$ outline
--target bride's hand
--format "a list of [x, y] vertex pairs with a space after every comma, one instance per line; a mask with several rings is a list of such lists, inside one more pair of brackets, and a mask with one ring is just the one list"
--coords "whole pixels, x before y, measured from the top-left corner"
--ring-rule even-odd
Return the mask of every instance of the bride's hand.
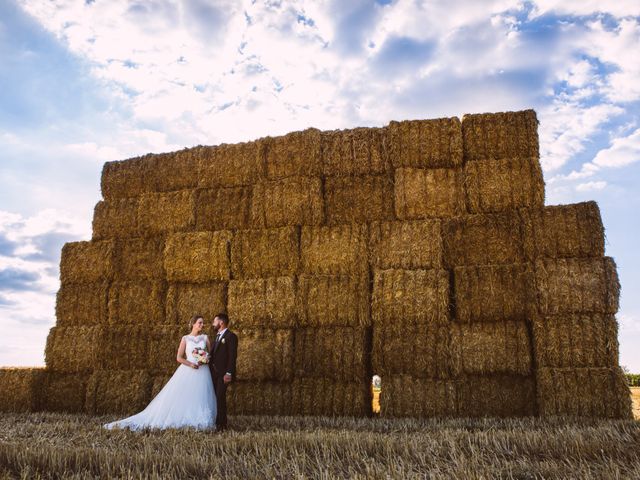
[[193, 363], [191, 364], [192, 368], [197, 369], [199, 368], [199, 365], [197, 363]]

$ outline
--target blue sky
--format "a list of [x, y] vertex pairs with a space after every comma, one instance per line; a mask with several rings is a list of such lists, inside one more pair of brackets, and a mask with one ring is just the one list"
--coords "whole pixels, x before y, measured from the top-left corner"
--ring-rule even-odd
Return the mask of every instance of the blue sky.
[[622, 364], [640, 373], [640, 257], [637, 246], [640, 201], [640, 1], [544, 0], [534, 2], [510, 0], [386, 1], [334, 0], [330, 1], [134, 0], [0, 0], [0, 326], [0, 365], [41, 365], [46, 335], [54, 323], [60, 247], [67, 241], [90, 238], [91, 213], [100, 196], [99, 177], [104, 161], [201, 144], [230, 143], [310, 127], [328, 129], [386, 125], [390, 120], [442, 117], [470, 113], [536, 108], [540, 122], [541, 155], [547, 188], [547, 205], [594, 199], [599, 202], [607, 233], [607, 253], [617, 261], [623, 289], [619, 319]]

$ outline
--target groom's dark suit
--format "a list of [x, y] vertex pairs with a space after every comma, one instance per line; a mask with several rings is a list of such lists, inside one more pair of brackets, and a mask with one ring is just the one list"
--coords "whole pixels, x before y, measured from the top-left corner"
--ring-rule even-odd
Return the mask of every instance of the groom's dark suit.
[[219, 340], [213, 342], [211, 356], [212, 360], [210, 365], [215, 391], [217, 402], [217, 411], [216, 424], [219, 430], [226, 428], [227, 423], [226, 400], [226, 392], [227, 384], [224, 383], [224, 376], [229, 373], [235, 380], [238, 339], [234, 333], [227, 329], [223, 333]]

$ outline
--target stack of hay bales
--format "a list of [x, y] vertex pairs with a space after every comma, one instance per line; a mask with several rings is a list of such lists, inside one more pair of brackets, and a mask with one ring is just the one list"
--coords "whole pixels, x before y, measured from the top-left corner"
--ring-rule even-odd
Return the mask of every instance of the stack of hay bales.
[[[240, 144], [196, 148], [105, 164], [102, 177], [103, 200], [95, 206], [92, 241], [67, 244], [62, 253], [56, 324], [47, 341], [46, 372], [0, 371], [0, 398], [15, 406], [100, 413], [129, 413], [143, 408], [176, 369], [175, 353], [190, 316], [199, 312], [209, 321], [217, 311], [227, 311], [239, 338], [237, 380], [229, 389], [230, 411], [237, 414], [366, 415], [370, 413], [369, 381], [374, 373], [382, 376], [381, 413], [390, 416], [496, 416], [573, 414], [616, 417], [629, 416], [629, 399], [617, 361], [616, 309], [619, 288], [613, 262], [604, 256], [603, 227], [595, 203], [545, 207], [535, 112], [527, 111], [392, 123], [387, 127], [322, 132], [312, 129]], [[16, 393], [39, 384], [37, 399]]]

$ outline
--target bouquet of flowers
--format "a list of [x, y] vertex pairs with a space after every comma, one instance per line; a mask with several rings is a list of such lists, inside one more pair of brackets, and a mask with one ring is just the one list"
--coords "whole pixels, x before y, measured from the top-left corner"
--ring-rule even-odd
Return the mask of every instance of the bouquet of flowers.
[[192, 352], [192, 354], [196, 361], [199, 365], [206, 364], [209, 362], [209, 355], [206, 349], [205, 349], [201, 347], [196, 347]]

